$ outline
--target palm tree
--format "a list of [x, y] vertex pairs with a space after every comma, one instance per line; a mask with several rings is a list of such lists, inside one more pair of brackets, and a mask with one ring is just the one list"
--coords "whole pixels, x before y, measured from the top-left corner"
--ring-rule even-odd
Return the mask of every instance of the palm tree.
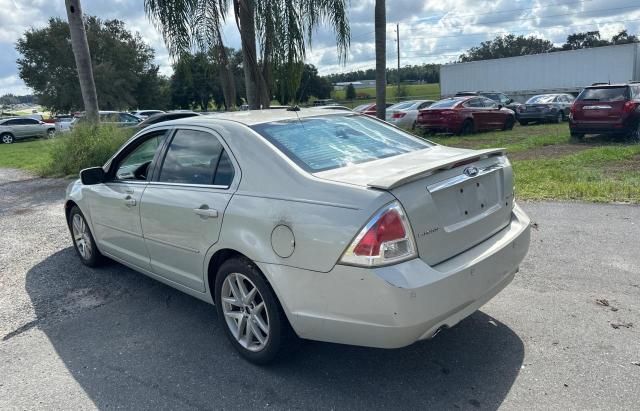
[[385, 0], [376, 0], [375, 7], [375, 15], [374, 19], [375, 25], [375, 42], [376, 64], [376, 115], [380, 120], [385, 120], [386, 104], [386, 9]]
[[235, 83], [228, 53], [222, 39], [221, 31], [228, 9], [227, 0], [145, 0], [144, 5], [148, 18], [155, 24], [162, 34], [165, 43], [171, 56], [175, 58], [192, 50], [193, 46], [205, 51], [211, 51], [221, 68], [221, 81], [225, 103], [227, 110], [232, 110], [235, 106]]
[[[345, 61], [349, 45], [350, 35], [347, 13], [347, 0], [232, 0], [236, 23], [241, 37], [247, 101], [251, 108], [268, 107], [271, 99], [272, 75], [274, 68], [285, 67], [291, 72], [298, 70], [306, 54], [306, 48], [310, 46], [313, 30], [324, 21], [335, 29], [339, 61]], [[149, 17], [159, 26], [170, 52], [183, 52], [189, 50], [195, 39], [203, 39], [221, 44], [220, 29], [224, 22], [229, 0], [145, 0], [145, 8]]]
[[99, 118], [98, 113], [98, 105], [97, 94], [93, 75], [91, 57], [86, 34], [80, 0], [65, 0], [65, 3], [69, 26], [73, 53], [75, 58], [76, 66], [87, 119], [92, 122], [97, 122]]

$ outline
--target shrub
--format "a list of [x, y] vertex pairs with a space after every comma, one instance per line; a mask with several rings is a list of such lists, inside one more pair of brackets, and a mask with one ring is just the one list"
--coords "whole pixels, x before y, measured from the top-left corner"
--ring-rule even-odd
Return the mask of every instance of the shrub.
[[136, 130], [117, 127], [110, 125], [77, 125], [69, 134], [59, 137], [53, 142], [50, 153], [50, 161], [42, 168], [42, 174], [49, 176], [62, 176], [77, 175], [81, 169], [103, 165]]

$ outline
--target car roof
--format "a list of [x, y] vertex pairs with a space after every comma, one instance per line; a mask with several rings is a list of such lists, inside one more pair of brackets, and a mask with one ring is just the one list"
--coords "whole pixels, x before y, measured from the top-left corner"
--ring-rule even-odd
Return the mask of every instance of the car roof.
[[617, 84], [608, 84], [604, 83], [606, 84], [596, 84], [585, 87], [586, 88], [616, 88], [629, 86], [630, 84], [625, 83]]
[[181, 124], [200, 125], [206, 126], [208, 124], [221, 120], [229, 120], [249, 126], [263, 123], [281, 121], [293, 120], [310, 117], [326, 116], [338, 114], [341, 115], [360, 115], [355, 112], [350, 112], [343, 110], [332, 110], [324, 108], [305, 108], [298, 111], [280, 110], [255, 110], [228, 112], [221, 113], [214, 115], [203, 115], [167, 121], [162, 124], [168, 125], [177, 125]]

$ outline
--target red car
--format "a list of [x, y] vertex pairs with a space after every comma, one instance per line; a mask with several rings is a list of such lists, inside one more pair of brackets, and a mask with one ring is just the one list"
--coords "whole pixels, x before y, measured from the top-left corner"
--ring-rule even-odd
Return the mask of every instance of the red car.
[[492, 100], [481, 96], [462, 96], [440, 100], [429, 107], [420, 111], [418, 115], [416, 126], [429, 133], [442, 132], [464, 135], [471, 134], [478, 131], [495, 130], [499, 129], [506, 130], [512, 129], [515, 123], [515, 113]]
[[[360, 113], [376, 117], [376, 104], [374, 103], [368, 103], [355, 107], [353, 110]], [[388, 107], [392, 105], [391, 103], [386, 103], [386, 107]]]
[[640, 84], [633, 84], [610, 85], [598, 85], [587, 87], [579, 94], [571, 108], [569, 120], [570, 131], [572, 137], [580, 139], [586, 134], [604, 134], [628, 136], [636, 141], [640, 141]]

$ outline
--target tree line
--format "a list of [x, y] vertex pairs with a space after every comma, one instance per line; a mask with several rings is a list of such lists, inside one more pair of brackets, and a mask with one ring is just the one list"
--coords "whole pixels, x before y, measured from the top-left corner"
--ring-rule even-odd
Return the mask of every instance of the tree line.
[[512, 34], [502, 36], [498, 36], [491, 40], [485, 41], [479, 45], [471, 48], [459, 57], [459, 62], [466, 62], [501, 58], [544, 53], [573, 50], [596, 47], [634, 43], [639, 41], [638, 36], [629, 34], [627, 30], [623, 30], [616, 34], [610, 39], [606, 39], [602, 38], [599, 30], [585, 32], [575, 33], [568, 35], [565, 43], [557, 47], [551, 41], [533, 36], [516, 36]]
[[[232, 106], [239, 106], [245, 103], [245, 86], [243, 64], [243, 52], [226, 47], [227, 66], [223, 67], [216, 50], [181, 53], [173, 62], [173, 74], [169, 77], [159, 74], [159, 67], [154, 63], [155, 51], [145, 43], [139, 34], [128, 31], [123, 22], [118, 20], [102, 20], [92, 15], [84, 19], [99, 107], [104, 110], [126, 110], [139, 108], [168, 109], [174, 108], [207, 110], [225, 108], [224, 72], [230, 69], [234, 83]], [[17, 43], [16, 48], [21, 55], [17, 61], [19, 74], [27, 86], [33, 89], [38, 103], [56, 112], [70, 112], [83, 109], [84, 103], [78, 81], [68, 22], [53, 17], [44, 28], [27, 30]], [[307, 102], [312, 95], [318, 98], [329, 98], [332, 85], [325, 79], [319, 77], [314, 66], [301, 63], [299, 82], [293, 90], [281, 82], [280, 75], [273, 77], [273, 96], [282, 104], [296, 101]], [[26, 99], [7, 95], [2, 104], [14, 104]]]

